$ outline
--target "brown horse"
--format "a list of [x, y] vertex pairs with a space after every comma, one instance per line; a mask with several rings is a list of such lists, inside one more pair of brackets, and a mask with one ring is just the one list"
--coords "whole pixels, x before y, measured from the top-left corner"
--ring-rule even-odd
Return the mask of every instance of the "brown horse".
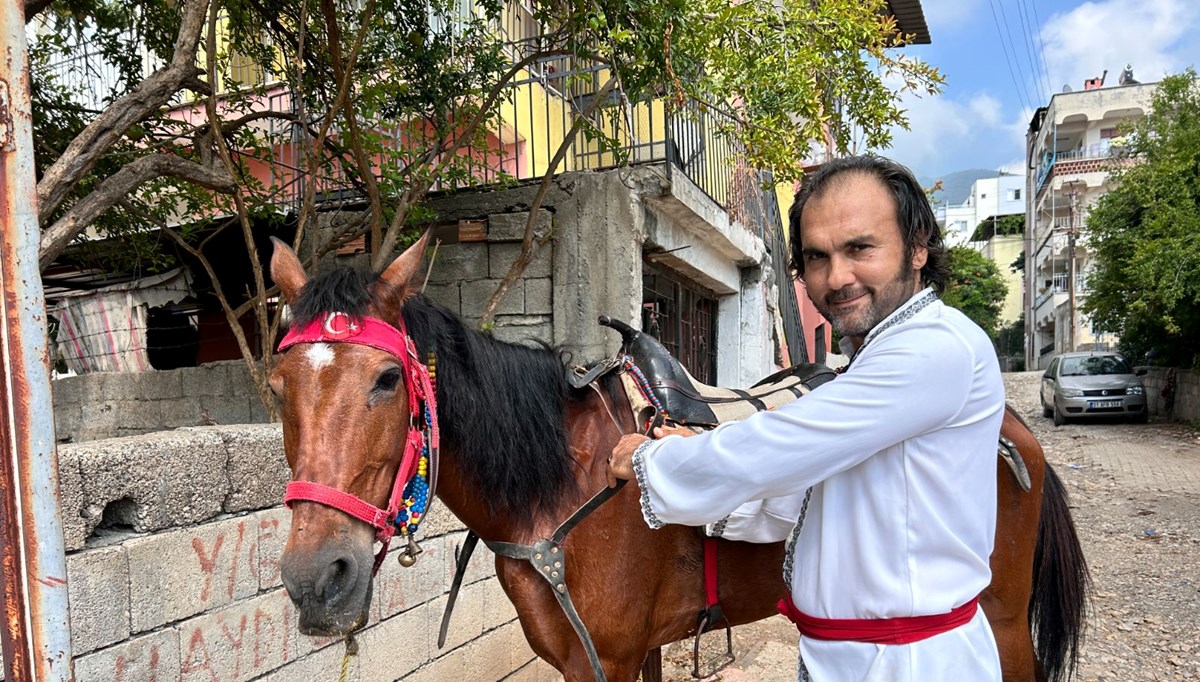
[[[437, 497], [484, 540], [528, 543], [550, 536], [557, 525], [606, 484], [606, 457], [623, 432], [636, 428], [616, 380], [610, 374], [595, 390], [570, 388], [560, 356], [551, 350], [503, 344], [470, 330], [460, 319], [417, 293], [424, 238], [377, 277], [347, 269], [331, 270], [310, 282], [292, 251], [278, 243], [270, 268], [299, 325], [336, 312], [404, 323], [421, 355], [437, 354], [437, 407], [442, 437]], [[609, 681], [636, 680], [648, 651], [694, 634], [704, 597], [701, 538], [696, 529], [672, 525], [653, 532], [642, 520], [636, 484], [630, 484], [584, 519], [565, 540], [565, 570], [572, 599], [594, 642]], [[1009, 411], [1002, 431], [1016, 444], [1027, 465], [1034, 489], [1023, 493], [1005, 466], [998, 464], [999, 512], [992, 584], [980, 600], [998, 641], [1005, 681], [1056, 680], [1071, 676], [1081, 633], [1087, 576], [1061, 484], [1045, 463], [1040, 446], [1022, 422]], [[406, 393], [397, 387], [398, 358], [380, 349], [347, 343], [297, 345], [283, 355], [270, 381], [282, 403], [285, 451], [295, 480], [318, 482], [380, 506], [387, 501], [410, 421]], [[371, 592], [374, 529], [336, 509], [314, 502], [294, 502], [290, 535], [281, 562], [283, 581], [298, 610], [302, 632], [339, 636], [365, 624]], [[523, 631], [534, 651], [573, 682], [594, 679], [586, 653], [547, 585], [528, 562], [496, 557], [496, 576], [517, 610]], [[734, 625], [769, 617], [784, 590], [781, 574], [784, 545], [721, 541], [719, 550], [720, 602]]]

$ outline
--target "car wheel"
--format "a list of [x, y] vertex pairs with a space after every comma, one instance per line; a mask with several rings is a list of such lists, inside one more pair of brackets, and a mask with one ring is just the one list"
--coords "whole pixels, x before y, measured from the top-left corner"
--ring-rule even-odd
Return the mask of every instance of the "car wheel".
[[1066, 422], [1066, 418], [1055, 403], [1053, 407], [1052, 415], [1054, 424], [1056, 427], [1064, 425]]
[[1052, 416], [1052, 410], [1046, 405], [1043, 397], [1040, 397], [1041, 406], [1042, 410], [1043, 417], [1048, 418]]

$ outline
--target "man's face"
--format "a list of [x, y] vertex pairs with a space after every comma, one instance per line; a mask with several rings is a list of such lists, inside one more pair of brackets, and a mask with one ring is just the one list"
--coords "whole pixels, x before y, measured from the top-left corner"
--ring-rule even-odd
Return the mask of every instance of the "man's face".
[[809, 200], [801, 219], [802, 257], [804, 261], [804, 279], [809, 297], [820, 312], [840, 334], [860, 343], [869, 331], [908, 300], [919, 288], [919, 272], [929, 255], [924, 247], [915, 248], [911, 259], [905, 258], [904, 245], [893, 199], [885, 186], [873, 176], [858, 173], [837, 178], [820, 195]]

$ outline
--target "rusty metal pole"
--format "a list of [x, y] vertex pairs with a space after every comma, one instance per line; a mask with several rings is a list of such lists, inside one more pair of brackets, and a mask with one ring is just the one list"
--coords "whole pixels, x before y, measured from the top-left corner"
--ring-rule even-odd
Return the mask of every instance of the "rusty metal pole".
[[65, 682], [72, 679], [67, 585], [47, 347], [45, 303], [38, 264], [39, 237], [24, 8], [23, 0], [0, 0], [0, 290], [4, 298], [0, 313], [0, 441], [0, 572], [3, 578], [4, 623], [2, 633], [5, 679], [11, 682]]

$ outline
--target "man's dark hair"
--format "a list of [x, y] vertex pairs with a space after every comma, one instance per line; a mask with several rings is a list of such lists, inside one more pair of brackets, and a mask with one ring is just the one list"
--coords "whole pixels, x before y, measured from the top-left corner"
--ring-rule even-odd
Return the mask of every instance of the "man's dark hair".
[[939, 293], [943, 291], [949, 277], [948, 253], [932, 209], [924, 191], [908, 169], [892, 160], [876, 156], [865, 155], [840, 158], [824, 164], [814, 173], [805, 178], [789, 212], [792, 270], [801, 279], [804, 273], [803, 246], [801, 240], [801, 218], [806, 205], [810, 200], [821, 196], [838, 178], [858, 174], [876, 178], [887, 188], [892, 197], [905, 248], [905, 260], [909, 263], [918, 245], [928, 250], [928, 258], [920, 273], [923, 282]]

